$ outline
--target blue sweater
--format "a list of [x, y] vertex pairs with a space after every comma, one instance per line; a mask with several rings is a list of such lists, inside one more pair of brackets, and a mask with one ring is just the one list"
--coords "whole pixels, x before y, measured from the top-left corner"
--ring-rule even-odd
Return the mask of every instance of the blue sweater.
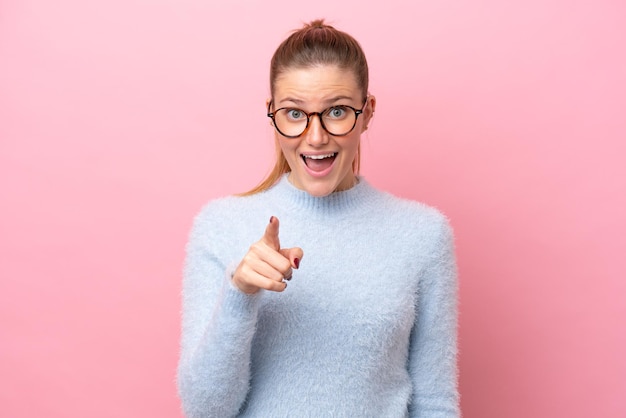
[[[363, 179], [351, 189], [319, 198], [293, 187], [285, 176], [269, 191], [246, 197], [227, 197], [210, 202], [195, 219], [187, 249], [183, 287], [183, 314], [181, 352], [178, 371], [179, 394], [187, 417], [459, 417], [456, 362], [457, 288], [452, 232], [446, 219], [435, 209], [376, 190]], [[271, 215], [280, 219], [280, 239], [282, 247], [301, 247], [305, 255], [284, 293], [261, 291], [253, 295], [243, 294], [232, 285], [230, 276], [251, 245], [261, 238]]]

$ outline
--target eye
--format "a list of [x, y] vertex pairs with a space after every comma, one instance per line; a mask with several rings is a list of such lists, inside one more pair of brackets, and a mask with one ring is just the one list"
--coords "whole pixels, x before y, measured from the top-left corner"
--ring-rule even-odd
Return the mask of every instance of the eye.
[[292, 121], [297, 121], [303, 119], [301, 118], [306, 118], [305, 114], [302, 110], [298, 109], [288, 109], [286, 110], [287, 118]]
[[346, 117], [348, 111], [347, 107], [343, 106], [336, 106], [328, 109], [326, 113], [327, 117], [331, 119], [342, 119]]

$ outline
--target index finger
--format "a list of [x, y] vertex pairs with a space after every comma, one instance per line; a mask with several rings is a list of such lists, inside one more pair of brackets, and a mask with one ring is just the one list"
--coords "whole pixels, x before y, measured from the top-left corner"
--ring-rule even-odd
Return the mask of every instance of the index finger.
[[263, 242], [271, 248], [277, 251], [280, 250], [279, 231], [279, 221], [277, 217], [272, 216], [269, 223], [266, 228], [265, 232], [261, 240]]

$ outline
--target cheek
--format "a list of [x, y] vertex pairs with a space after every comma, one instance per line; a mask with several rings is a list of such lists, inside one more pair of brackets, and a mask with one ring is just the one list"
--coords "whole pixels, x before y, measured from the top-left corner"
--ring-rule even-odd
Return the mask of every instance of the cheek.
[[290, 141], [286, 141], [283, 139], [277, 137], [276, 140], [278, 146], [282, 152], [283, 156], [289, 161], [293, 159], [294, 159], [294, 152], [296, 148], [296, 144], [295, 144]]
[[359, 146], [360, 140], [360, 134], [361, 133], [357, 134], [353, 137], [351, 137], [349, 143], [346, 147], [349, 151], [352, 154], [356, 154], [357, 151]]

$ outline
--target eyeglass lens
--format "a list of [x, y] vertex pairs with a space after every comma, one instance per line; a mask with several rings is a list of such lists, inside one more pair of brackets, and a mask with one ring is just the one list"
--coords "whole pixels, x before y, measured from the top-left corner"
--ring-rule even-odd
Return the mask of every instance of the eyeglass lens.
[[[334, 106], [321, 112], [321, 124], [331, 135], [340, 136], [348, 134], [355, 126], [357, 115], [356, 110], [349, 106]], [[274, 120], [276, 127], [283, 135], [296, 137], [300, 135], [304, 132], [311, 121], [310, 119], [316, 115], [319, 117], [319, 114], [314, 112], [309, 115], [301, 109], [293, 108], [281, 108], [274, 112]]]

